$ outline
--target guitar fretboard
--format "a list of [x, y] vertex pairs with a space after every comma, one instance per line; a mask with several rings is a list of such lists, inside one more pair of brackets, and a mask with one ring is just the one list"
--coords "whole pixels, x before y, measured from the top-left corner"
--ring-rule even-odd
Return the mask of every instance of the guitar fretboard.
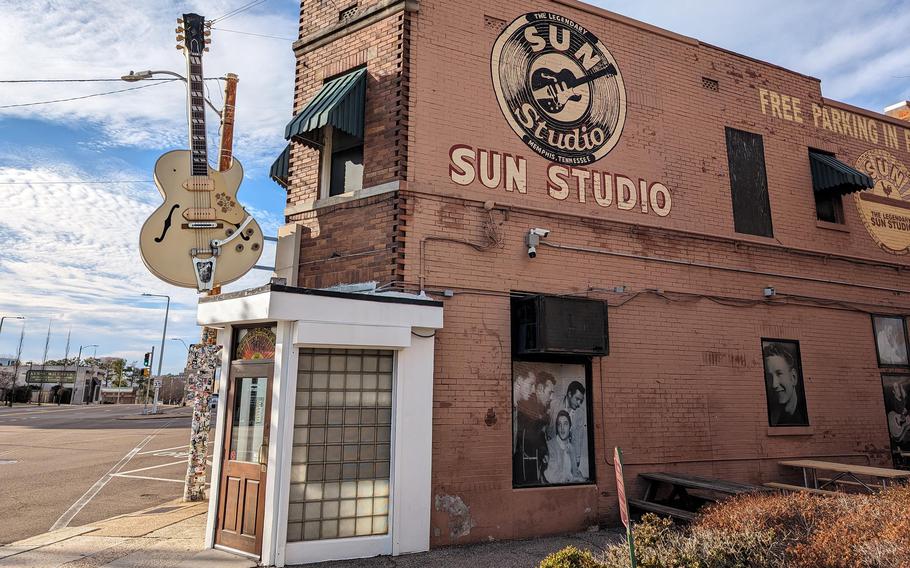
[[205, 114], [204, 87], [202, 64], [201, 49], [199, 49], [200, 54], [188, 53], [188, 75], [189, 123], [191, 158], [191, 176], [204, 176], [208, 174], [207, 148]]

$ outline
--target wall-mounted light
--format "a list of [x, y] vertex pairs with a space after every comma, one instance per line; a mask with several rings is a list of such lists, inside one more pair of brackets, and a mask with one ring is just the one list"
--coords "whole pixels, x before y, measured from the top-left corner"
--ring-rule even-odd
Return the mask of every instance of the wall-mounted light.
[[776, 293], [774, 288], [770, 286], [763, 288], [763, 296], [766, 298], [770, 298], [775, 297]]

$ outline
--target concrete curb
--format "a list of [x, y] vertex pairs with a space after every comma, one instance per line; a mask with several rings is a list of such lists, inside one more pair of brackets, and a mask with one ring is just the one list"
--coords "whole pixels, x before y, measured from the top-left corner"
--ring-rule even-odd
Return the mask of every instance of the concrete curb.
[[185, 417], [192, 417], [192, 407], [187, 407], [185, 408], [180, 408], [162, 412], [155, 414], [144, 414], [117, 417], [116, 420], [140, 420], [163, 419], [169, 419]]
[[79, 527], [69, 527], [50, 532], [44, 533], [5, 545], [0, 547], [0, 560], [8, 557], [27, 552], [91, 532], [96, 531], [98, 527], [92, 526], [81, 526]]

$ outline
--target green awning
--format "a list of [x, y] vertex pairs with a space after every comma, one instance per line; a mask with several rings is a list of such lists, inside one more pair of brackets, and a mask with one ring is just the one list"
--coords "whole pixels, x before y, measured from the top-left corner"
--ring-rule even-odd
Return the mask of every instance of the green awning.
[[289, 164], [291, 145], [289, 143], [273, 163], [270, 170], [270, 178], [287, 190], [288, 184]]
[[871, 177], [838, 160], [832, 155], [809, 150], [810, 162], [814, 192], [819, 193], [831, 193], [843, 195], [867, 189], [874, 187], [874, 182]]
[[301, 111], [286, 127], [286, 139], [293, 139], [313, 147], [318, 147], [318, 129], [330, 125], [356, 138], [363, 138], [364, 122], [364, 105], [366, 90], [366, 68], [361, 68], [336, 78], [324, 84], [320, 91], [307, 103]]

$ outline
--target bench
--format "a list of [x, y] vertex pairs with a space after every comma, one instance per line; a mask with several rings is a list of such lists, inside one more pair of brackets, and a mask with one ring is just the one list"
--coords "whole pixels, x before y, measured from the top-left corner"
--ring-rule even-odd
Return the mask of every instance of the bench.
[[789, 492], [805, 492], [822, 496], [832, 496], [840, 494], [835, 491], [831, 491], [806, 487], [797, 485], [793, 485], [775, 482], [769, 482], [764, 484], [766, 487]]
[[697, 515], [696, 513], [648, 501], [635, 499], [628, 499], [629, 505], [638, 509], [656, 513], [688, 521], [694, 520]]

